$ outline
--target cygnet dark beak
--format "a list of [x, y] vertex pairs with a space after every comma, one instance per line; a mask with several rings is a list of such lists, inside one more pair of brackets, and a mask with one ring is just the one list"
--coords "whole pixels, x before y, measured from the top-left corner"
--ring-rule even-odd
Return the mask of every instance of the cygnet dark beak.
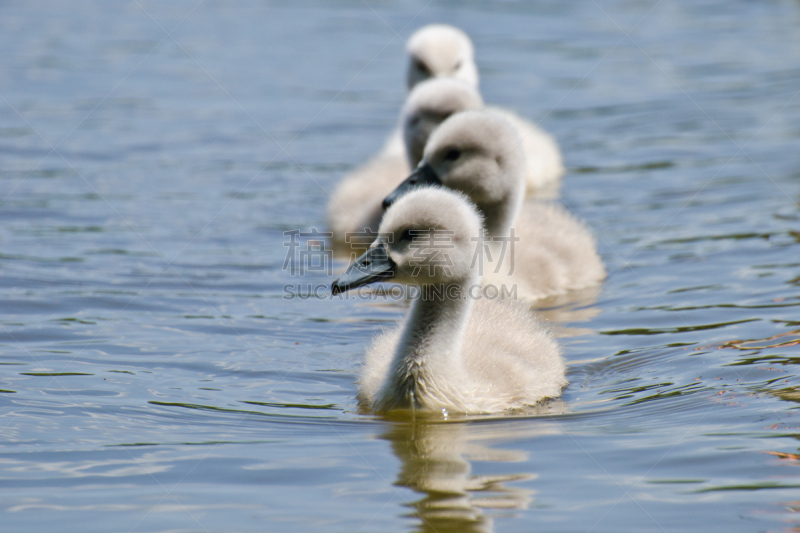
[[383, 204], [384, 211], [403, 195], [412, 190], [419, 187], [442, 185], [441, 181], [432, 166], [426, 162], [415, 169], [410, 176], [403, 181], [397, 188], [384, 199]]
[[364, 285], [392, 278], [396, 273], [396, 264], [390, 257], [384, 243], [369, 249], [362, 255], [338, 278], [331, 284], [331, 291], [333, 295]]

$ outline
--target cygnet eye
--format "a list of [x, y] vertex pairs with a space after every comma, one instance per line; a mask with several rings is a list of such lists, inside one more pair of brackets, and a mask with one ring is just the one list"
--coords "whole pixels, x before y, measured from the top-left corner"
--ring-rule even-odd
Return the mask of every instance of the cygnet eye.
[[417, 126], [420, 121], [420, 117], [417, 115], [415, 115], [410, 118], [408, 122], [411, 127], [413, 127]]
[[457, 149], [451, 149], [449, 150], [448, 150], [445, 156], [445, 161], [454, 161], [458, 159], [461, 155], [461, 151]]
[[421, 72], [425, 74], [430, 74], [430, 72], [426, 64], [420, 60], [415, 58], [414, 62], [415, 68]]
[[405, 229], [401, 234], [398, 240], [398, 242], [407, 241], [412, 241], [413, 239], [412, 229]]

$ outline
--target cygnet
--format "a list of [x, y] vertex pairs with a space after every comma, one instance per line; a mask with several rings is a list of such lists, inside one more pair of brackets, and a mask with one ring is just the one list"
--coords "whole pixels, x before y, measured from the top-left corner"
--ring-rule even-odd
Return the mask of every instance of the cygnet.
[[[411, 168], [415, 168], [422, 158], [425, 145], [433, 130], [453, 114], [462, 111], [483, 109], [484, 104], [480, 94], [476, 88], [454, 79], [436, 78], [421, 82], [411, 91], [401, 112], [401, 124], [407, 157]], [[542, 198], [549, 198], [557, 192], [558, 183], [564, 172], [563, 160], [557, 143], [548, 133], [510, 111], [495, 107], [488, 107], [495, 113], [504, 117], [516, 129], [526, 160], [525, 170], [526, 188], [526, 195]]]
[[[348, 251], [345, 245], [349, 235], [377, 230], [382, 214], [381, 202], [409, 173], [411, 169], [407, 164], [401, 128], [396, 128], [377, 155], [345, 177], [333, 193], [327, 209], [329, 228], [333, 235], [333, 244], [336, 249]], [[407, 81], [409, 90], [420, 81], [434, 77], [449, 77], [456, 78], [477, 88], [478, 77], [471, 40], [463, 31], [452, 26], [440, 24], [432, 24], [419, 29], [408, 39], [407, 50], [409, 59]]]
[[493, 110], [459, 112], [446, 120], [434, 131], [425, 147], [423, 159], [411, 175], [391, 194], [384, 200], [384, 207], [388, 207], [410, 190], [427, 185], [440, 185], [466, 194], [485, 217], [487, 262], [483, 269], [486, 283], [504, 285], [510, 292], [515, 286], [517, 298], [532, 300], [594, 285], [605, 279], [605, 269], [596, 249], [594, 237], [586, 226], [560, 206], [524, 199], [525, 175], [525, 159], [516, 131], [503, 115]]
[[369, 411], [381, 413], [399, 409], [465, 413], [487, 413], [519, 408], [559, 395], [566, 384], [565, 367], [559, 348], [549, 333], [536, 321], [527, 307], [516, 302], [478, 297], [480, 275], [474, 267], [475, 240], [481, 232], [482, 220], [473, 204], [463, 195], [441, 188], [423, 188], [403, 196], [387, 211], [380, 226], [381, 236], [332, 286], [333, 295], [376, 281], [392, 281], [419, 288], [419, 297], [414, 300], [407, 318], [399, 327], [378, 337], [368, 350], [360, 378], [359, 401]]

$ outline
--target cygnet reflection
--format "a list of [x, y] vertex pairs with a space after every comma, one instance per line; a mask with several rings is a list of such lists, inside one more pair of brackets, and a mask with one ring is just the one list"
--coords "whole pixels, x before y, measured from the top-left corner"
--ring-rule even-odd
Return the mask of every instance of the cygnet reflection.
[[[532, 502], [535, 492], [518, 483], [534, 479], [538, 475], [528, 472], [477, 475], [472, 473], [472, 461], [491, 463], [523, 463], [528, 460], [528, 453], [520, 450], [493, 448], [479, 442], [480, 436], [470, 424], [456, 422], [435, 422], [427, 420], [418, 420], [410, 422], [397, 422], [382, 438], [390, 441], [395, 454], [402, 463], [395, 485], [409, 488], [421, 494], [421, 498], [407, 505], [413, 509], [413, 515], [421, 519], [418, 531], [429, 533], [484, 533], [494, 531], [491, 510], [527, 509]], [[498, 435], [492, 432], [493, 439]]]
[[580, 323], [592, 320], [602, 312], [602, 308], [596, 304], [602, 291], [602, 286], [593, 286], [538, 300], [534, 307], [539, 317], [547, 323], [550, 330], [556, 338], [565, 338], [596, 334], [595, 328], [581, 327]]

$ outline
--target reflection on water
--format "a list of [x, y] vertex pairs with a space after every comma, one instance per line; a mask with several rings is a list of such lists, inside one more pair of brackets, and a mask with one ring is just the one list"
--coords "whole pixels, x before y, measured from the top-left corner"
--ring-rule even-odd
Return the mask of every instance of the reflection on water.
[[391, 442], [393, 452], [402, 463], [395, 483], [421, 494], [422, 498], [406, 504], [415, 510], [413, 515], [420, 519], [420, 532], [466, 532], [485, 533], [494, 531], [492, 520], [485, 513], [484, 509], [527, 509], [533, 497], [533, 491], [515, 486], [514, 482], [536, 479], [533, 473], [478, 475], [473, 473], [471, 461], [524, 463], [528, 455], [523, 451], [491, 448], [475, 442], [466, 423], [420, 422], [395, 423], [390, 431], [381, 437]]
[[791, 331], [771, 336], [765, 339], [735, 340], [725, 342], [719, 345], [719, 348], [732, 348], [745, 351], [750, 350], [758, 350], [771, 348], [788, 347], [800, 344], [800, 329]]
[[560, 432], [554, 425], [543, 422], [540, 417], [558, 416], [566, 412], [569, 407], [561, 400], [552, 400], [513, 414], [518, 420], [527, 420], [529, 424], [516, 426], [500, 423], [508, 419], [508, 415], [465, 417], [443, 422], [439, 416], [395, 412], [386, 419], [391, 427], [379, 437], [390, 442], [392, 451], [401, 462], [395, 485], [411, 489], [423, 497], [405, 504], [415, 510], [411, 515], [419, 519], [419, 531], [429, 532], [444, 531], [495, 532], [493, 516], [517, 516], [516, 511], [526, 510], [533, 504], [536, 491], [527, 488], [525, 482], [537, 479], [539, 474], [526, 470], [531, 452], [506, 445], [501, 447], [496, 443], [509, 442], [523, 438], [531, 439]]
[[585, 323], [598, 316], [602, 309], [595, 304], [602, 291], [602, 286], [587, 288], [567, 294], [546, 298], [535, 302], [534, 307], [539, 318], [548, 323], [550, 329], [556, 337], [574, 337], [593, 334], [593, 329], [580, 327], [580, 323]]

